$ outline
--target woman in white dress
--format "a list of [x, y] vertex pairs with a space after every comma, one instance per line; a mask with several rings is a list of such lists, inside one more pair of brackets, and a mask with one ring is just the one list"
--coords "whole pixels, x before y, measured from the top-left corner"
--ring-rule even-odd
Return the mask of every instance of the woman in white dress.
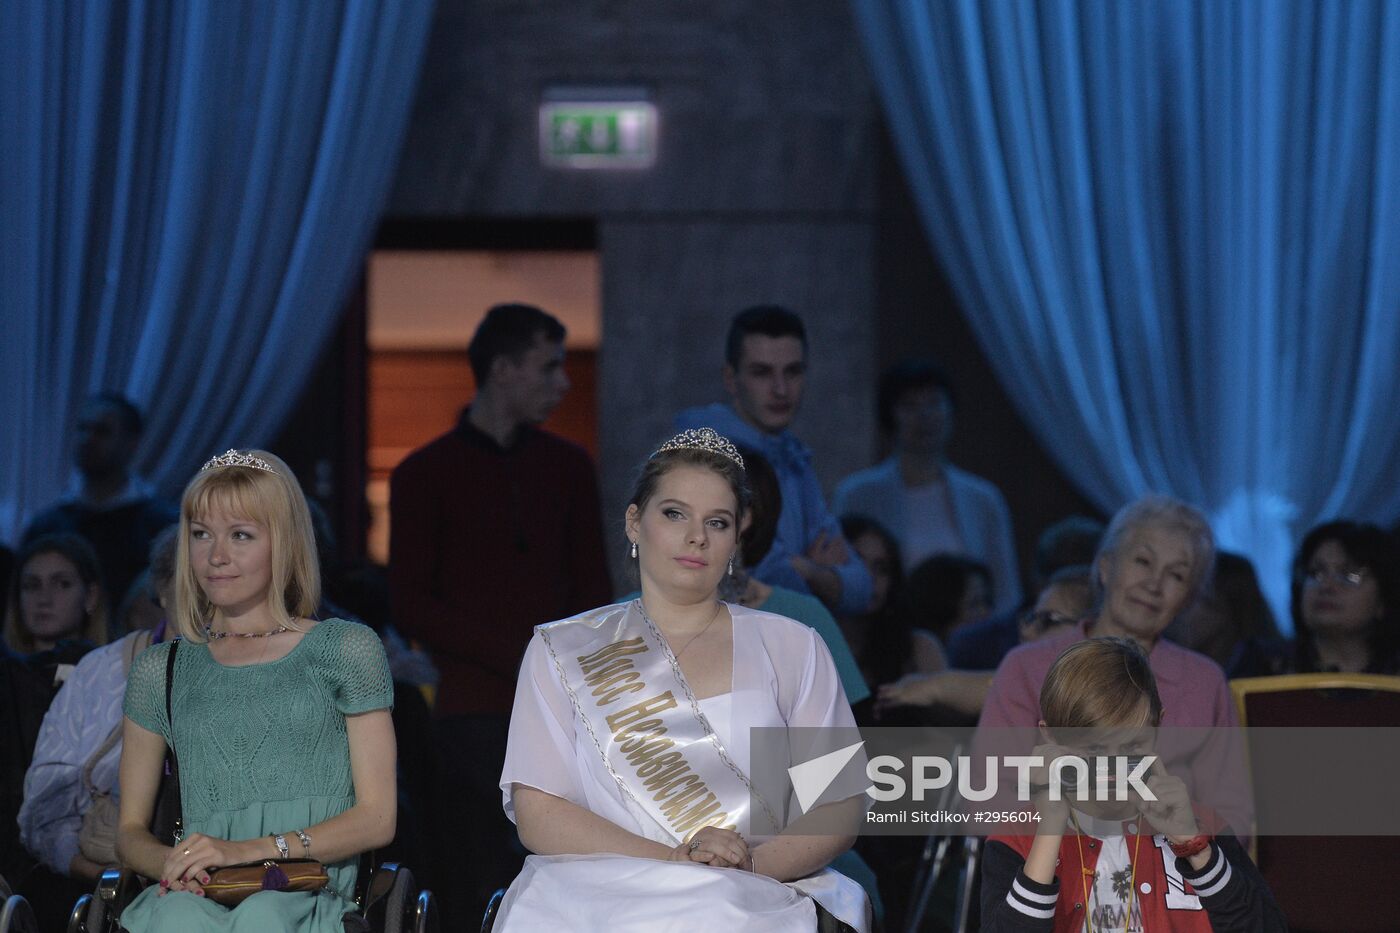
[[631, 555], [638, 563], [642, 597], [537, 628], [522, 663], [501, 784], [505, 809], [532, 855], [502, 901], [495, 930], [656, 931], [709, 928], [776, 933], [829, 929], [869, 930], [869, 904], [860, 886], [825, 866], [853, 843], [855, 823], [865, 806], [862, 793], [813, 809], [849, 815], [850, 832], [837, 835], [781, 834], [779, 814], [796, 814], [788, 791], [757, 793], [750, 779], [750, 729], [761, 727], [855, 727], [853, 718], [829, 652], [816, 632], [787, 618], [720, 602], [715, 591], [734, 558], [747, 499], [742, 459], [730, 443], [709, 429], [684, 432], [661, 447], [644, 465], [625, 517]]

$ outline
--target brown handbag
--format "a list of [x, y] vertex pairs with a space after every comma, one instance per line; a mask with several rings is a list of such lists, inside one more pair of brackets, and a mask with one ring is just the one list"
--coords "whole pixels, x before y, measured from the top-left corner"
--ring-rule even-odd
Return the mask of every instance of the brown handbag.
[[294, 892], [314, 892], [319, 890], [329, 881], [327, 871], [317, 859], [270, 859], [221, 867], [209, 872], [210, 882], [202, 886], [206, 897], [215, 902], [230, 907], [235, 906], [253, 894], [266, 890]]

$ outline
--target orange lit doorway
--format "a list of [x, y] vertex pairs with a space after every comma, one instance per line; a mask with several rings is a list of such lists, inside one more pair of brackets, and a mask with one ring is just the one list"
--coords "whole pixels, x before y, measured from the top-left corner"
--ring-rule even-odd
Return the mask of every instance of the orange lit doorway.
[[366, 551], [375, 562], [387, 562], [391, 508], [387, 485], [392, 470], [412, 451], [452, 428], [474, 393], [474, 382], [464, 348], [489, 306], [507, 301], [535, 304], [560, 319], [568, 330], [566, 368], [573, 387], [544, 427], [585, 447], [597, 457], [596, 362], [601, 339], [599, 266], [590, 224], [543, 222], [470, 226], [441, 224], [387, 225], [367, 263], [367, 500], [371, 514]]

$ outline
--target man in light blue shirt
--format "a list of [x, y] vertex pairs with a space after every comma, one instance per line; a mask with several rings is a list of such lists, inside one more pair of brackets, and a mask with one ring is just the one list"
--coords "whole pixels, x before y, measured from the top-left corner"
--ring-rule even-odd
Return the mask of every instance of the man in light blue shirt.
[[814, 470], [810, 449], [787, 430], [800, 409], [805, 381], [807, 344], [804, 324], [792, 311], [776, 306], [756, 306], [741, 312], [731, 322], [726, 344], [725, 387], [732, 401], [687, 409], [676, 416], [676, 430], [710, 426], [733, 441], [761, 451], [777, 472], [783, 501], [776, 538], [769, 553], [752, 573], [761, 581], [816, 596], [836, 613], [856, 614], [867, 610], [872, 594], [871, 578], [861, 560], [842, 538], [838, 520], [829, 512]]

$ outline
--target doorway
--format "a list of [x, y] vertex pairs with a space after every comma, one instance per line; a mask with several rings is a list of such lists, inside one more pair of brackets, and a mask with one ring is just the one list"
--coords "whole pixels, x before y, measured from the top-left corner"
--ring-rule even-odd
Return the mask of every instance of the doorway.
[[[532, 303], [558, 318], [567, 329], [565, 367], [573, 388], [543, 427], [597, 453], [597, 361], [601, 338], [601, 298], [598, 254], [594, 248], [558, 248], [547, 234], [533, 239], [516, 228], [514, 238], [523, 241], [495, 247], [471, 244], [464, 246], [382, 245], [371, 253], [367, 266], [367, 368], [366, 497], [370, 512], [367, 553], [374, 561], [387, 564], [391, 515], [388, 488], [390, 473], [409, 453], [451, 429], [474, 394], [475, 385], [465, 348], [488, 308], [503, 302]], [[530, 241], [550, 244], [544, 248], [530, 248]]]

